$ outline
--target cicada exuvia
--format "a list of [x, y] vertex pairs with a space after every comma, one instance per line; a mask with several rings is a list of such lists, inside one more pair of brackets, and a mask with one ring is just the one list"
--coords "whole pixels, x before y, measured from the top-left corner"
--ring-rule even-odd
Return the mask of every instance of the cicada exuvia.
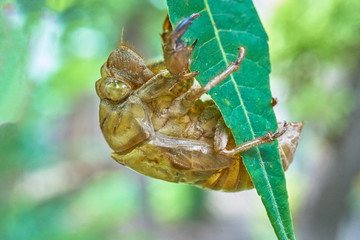
[[278, 139], [283, 167], [285, 171], [292, 160], [302, 127], [302, 123], [279, 124], [278, 132], [272, 132], [243, 144], [236, 146], [231, 130], [226, 126], [223, 118], [218, 108], [212, 100], [203, 100], [199, 98], [222, 81], [232, 73], [238, 70], [245, 55], [245, 49], [240, 46], [238, 58], [219, 74], [202, 87], [194, 85], [194, 77], [199, 73], [189, 71], [190, 58], [197, 41], [190, 45], [180, 39], [199, 14], [193, 14], [183, 20], [173, 29], [167, 16], [163, 26], [162, 43], [164, 61], [152, 64], [146, 64], [142, 58], [129, 46], [122, 41], [110, 55], [107, 61], [101, 68], [101, 77], [96, 83], [96, 90], [100, 100], [100, 127], [107, 142], [114, 151], [111, 155], [120, 164], [127, 166], [142, 174], [171, 182], [182, 182], [216, 190], [237, 191], [252, 188], [253, 184], [239, 154], [244, 151], [261, 144], [265, 144]]

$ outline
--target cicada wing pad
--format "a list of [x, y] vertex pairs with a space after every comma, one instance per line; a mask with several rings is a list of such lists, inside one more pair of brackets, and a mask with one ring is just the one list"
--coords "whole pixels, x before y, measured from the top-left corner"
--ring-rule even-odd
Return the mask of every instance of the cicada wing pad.
[[153, 144], [161, 148], [167, 156], [173, 166], [174, 167], [181, 170], [202, 171], [210, 171], [217, 170], [229, 167], [231, 164], [231, 158], [218, 154], [214, 151], [213, 146], [208, 144], [203, 141], [194, 140], [190, 139], [185, 139], [173, 137], [159, 133], [157, 133]]
[[[197, 180], [204, 180], [209, 177], [214, 173], [230, 166], [233, 161], [229, 158], [215, 153], [211, 145], [198, 140], [194, 140], [178, 138], [159, 133], [155, 133], [151, 140], [134, 148], [129, 152], [122, 154], [114, 152], [111, 156], [118, 162], [142, 174], [167, 181], [174, 182], [184, 182], [191, 183]], [[196, 179], [193, 178], [197, 175]]]

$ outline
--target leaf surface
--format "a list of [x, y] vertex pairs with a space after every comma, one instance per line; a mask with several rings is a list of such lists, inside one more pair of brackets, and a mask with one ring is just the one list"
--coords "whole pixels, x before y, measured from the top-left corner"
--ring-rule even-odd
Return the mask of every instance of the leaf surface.
[[[200, 13], [201, 17], [196, 19], [185, 35], [183, 39], [190, 42], [199, 39], [198, 43], [192, 55], [191, 71], [200, 71], [197, 79], [202, 86], [226, 68], [231, 62], [236, 60], [238, 53], [237, 47], [244, 46], [246, 50], [246, 56], [241, 65], [240, 70], [232, 74], [224, 81], [209, 92], [223, 114], [226, 124], [232, 129], [237, 145], [273, 131], [277, 130], [277, 121], [271, 103], [272, 97], [269, 82], [269, 74], [271, 70], [269, 58], [268, 39], [253, 4], [251, 0], [167, 0], [170, 19], [173, 25], [193, 13]], [[277, 140], [275, 142], [253, 148], [241, 154], [245, 165], [263, 202], [278, 239], [295, 239], [289, 207], [285, 178], [281, 163]]]

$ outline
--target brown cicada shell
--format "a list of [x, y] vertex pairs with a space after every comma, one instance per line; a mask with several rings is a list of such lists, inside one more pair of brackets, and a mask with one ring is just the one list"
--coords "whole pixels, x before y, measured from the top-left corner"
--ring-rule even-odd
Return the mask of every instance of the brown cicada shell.
[[235, 191], [252, 188], [253, 184], [239, 154], [255, 146], [268, 143], [278, 138], [283, 166], [285, 170], [292, 161], [302, 127], [302, 123], [281, 124], [277, 132], [268, 134], [237, 146], [230, 130], [225, 124], [222, 116], [217, 106], [211, 100], [205, 101], [199, 100], [200, 96], [214, 87], [239, 68], [245, 54], [244, 48], [239, 48], [239, 57], [219, 74], [202, 87], [193, 86], [194, 78], [199, 72], [189, 72], [190, 55], [195, 46], [196, 42], [189, 46], [180, 39], [199, 14], [193, 14], [181, 21], [173, 31], [168, 17], [164, 23], [162, 37], [164, 58], [164, 62], [146, 65], [143, 59], [128, 45], [121, 43], [110, 55], [108, 59], [101, 69], [101, 77], [96, 83], [96, 91], [101, 100], [99, 113], [101, 130], [108, 144], [114, 151], [111, 155], [117, 162], [145, 175], [171, 182], [182, 182], [216, 190]]

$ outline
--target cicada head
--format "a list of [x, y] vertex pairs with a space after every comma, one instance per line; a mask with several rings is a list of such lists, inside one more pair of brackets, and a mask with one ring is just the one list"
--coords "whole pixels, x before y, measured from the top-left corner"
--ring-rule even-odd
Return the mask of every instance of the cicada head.
[[96, 89], [98, 96], [102, 99], [106, 99], [118, 103], [127, 98], [132, 92], [138, 88], [148, 80], [155, 75], [149, 70], [140, 55], [135, 52], [131, 47], [121, 42], [118, 47], [111, 53], [106, 63], [101, 68], [101, 76], [103, 77], [96, 82]]

